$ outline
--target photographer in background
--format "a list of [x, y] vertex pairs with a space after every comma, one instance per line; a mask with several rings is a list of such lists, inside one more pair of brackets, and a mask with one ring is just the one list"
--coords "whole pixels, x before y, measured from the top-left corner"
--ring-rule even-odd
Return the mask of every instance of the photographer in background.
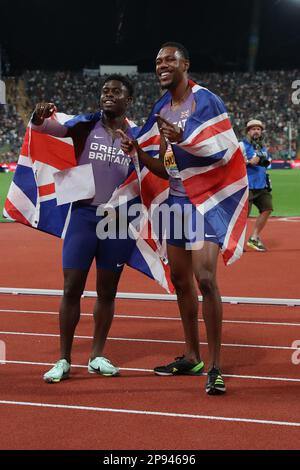
[[259, 120], [253, 119], [248, 122], [246, 128], [247, 135], [244, 140], [240, 142], [240, 146], [246, 161], [249, 186], [249, 215], [253, 204], [258, 208], [259, 212], [253, 232], [246, 245], [258, 251], [267, 251], [259, 236], [265, 225], [273, 209], [272, 203], [271, 186], [269, 176], [265, 170], [271, 164], [271, 159], [268, 155], [267, 149], [264, 144], [263, 139], [264, 124]]

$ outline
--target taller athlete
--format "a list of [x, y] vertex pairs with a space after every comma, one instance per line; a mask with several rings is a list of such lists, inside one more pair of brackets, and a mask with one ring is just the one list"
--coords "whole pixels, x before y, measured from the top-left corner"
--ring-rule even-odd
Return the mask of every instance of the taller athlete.
[[[227, 150], [232, 150], [231, 161], [237, 175], [245, 175], [244, 162], [225, 110], [224, 105], [219, 97], [189, 81], [188, 72], [190, 63], [188, 51], [179, 43], [169, 42], [162, 45], [156, 58], [156, 73], [162, 89], [168, 91], [155, 106], [155, 110], [161, 102], [166, 103], [160, 110], [157, 119], [160, 132], [160, 159], [152, 158], [134, 141], [120, 131], [123, 138], [122, 149], [129, 154], [135, 149], [141, 162], [151, 171], [162, 178], [169, 179], [170, 188], [168, 202], [169, 206], [178, 214], [177, 221], [196, 229], [196, 238], [189, 238], [189, 232], [182, 237], [178, 237], [170, 219], [170, 235], [167, 239], [167, 250], [173, 284], [175, 288], [185, 336], [185, 351], [183, 356], [166, 365], [155, 367], [154, 372], [158, 375], [200, 375], [204, 370], [204, 364], [200, 357], [198, 323], [198, 300], [194, 277], [203, 296], [203, 315], [206, 327], [209, 354], [208, 375], [206, 390], [208, 394], [223, 394], [226, 389], [220, 366], [221, 337], [222, 329], [222, 304], [216, 277], [218, 256], [221, 247], [225, 242], [228, 219], [232, 209], [226, 214], [226, 207], [209, 211], [208, 204], [202, 225], [197, 227], [197, 209], [191, 201], [191, 197], [205, 193], [211, 194], [210, 205], [214, 208], [229, 174], [225, 159], [221, 161]], [[184, 139], [184, 129], [188, 122], [193, 122], [204, 129], [201, 135], [192, 134], [184, 148], [179, 147]], [[200, 153], [201, 157], [194, 156], [188, 151], [194, 144], [192, 137], [198, 146], [198, 152], [202, 142], [207, 141]], [[200, 175], [201, 182], [195, 182], [193, 188], [188, 182], [196, 175]], [[223, 120], [224, 134], [223, 143], [219, 143], [222, 138], [218, 124]], [[209, 165], [216, 169], [214, 176], [205, 176], [209, 169]], [[247, 185], [242, 182], [238, 189], [247, 193]], [[187, 180], [181, 179], [183, 174]], [[179, 160], [182, 166], [179, 170]], [[193, 91], [195, 87], [199, 92]]]
[[97, 298], [94, 308], [94, 334], [91, 354], [88, 364], [88, 372], [109, 376], [117, 375], [119, 371], [103, 354], [106, 339], [113, 320], [115, 298], [119, 280], [124, 266], [134, 248], [135, 241], [128, 237], [124, 239], [97, 239], [96, 227], [100, 219], [96, 214], [97, 207], [101, 204], [107, 203], [115, 189], [127, 179], [129, 169], [130, 159], [120, 148], [121, 140], [116, 130], [121, 128], [129, 138], [133, 138], [126, 114], [127, 110], [133, 99], [133, 86], [127, 78], [119, 75], [111, 75], [106, 78], [101, 90], [100, 105], [102, 111], [88, 117], [84, 115], [75, 118], [73, 127], [67, 127], [50, 118], [56, 109], [54, 103], [40, 103], [36, 106], [30, 126], [36, 131], [58, 137], [72, 137], [78, 166], [91, 162], [95, 183], [95, 196], [91, 199], [73, 203], [70, 221], [64, 241], [63, 254], [64, 292], [59, 311], [60, 333], [60, 358], [53, 368], [44, 374], [44, 380], [49, 383], [56, 383], [69, 377], [71, 365], [71, 351], [75, 330], [80, 318], [80, 301], [91, 265], [95, 257], [97, 270], [97, 280], [96, 284]]

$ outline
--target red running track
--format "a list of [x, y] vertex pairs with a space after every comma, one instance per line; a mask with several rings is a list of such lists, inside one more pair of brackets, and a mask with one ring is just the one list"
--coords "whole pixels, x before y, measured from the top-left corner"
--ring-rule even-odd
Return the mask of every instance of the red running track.
[[[207, 397], [204, 391], [206, 377], [157, 377], [151, 372], [154, 366], [169, 360], [182, 352], [182, 331], [175, 302], [117, 301], [116, 315], [106, 348], [106, 355], [121, 367], [121, 377], [107, 378], [88, 375], [86, 365], [89, 355], [93, 325], [91, 315], [93, 299], [82, 299], [82, 315], [74, 344], [72, 378], [57, 385], [46, 385], [41, 379], [43, 372], [57, 359], [58, 345], [58, 298], [0, 295], [0, 340], [5, 341], [7, 349], [7, 364], [0, 365], [1, 381], [0, 415], [1, 449], [280, 449], [299, 449], [300, 413], [298, 402], [300, 383], [299, 365], [292, 365], [292, 342], [300, 338], [300, 307], [237, 305], [224, 305], [223, 365], [228, 393], [221, 397]], [[230, 268], [225, 268], [220, 261], [219, 275], [222, 295], [232, 296], [279, 297], [299, 298], [299, 289], [295, 281], [299, 262], [299, 223], [271, 221], [266, 229], [265, 241], [270, 251], [266, 253], [245, 253], [242, 260]], [[60, 241], [18, 225], [2, 224], [0, 228], [0, 244], [16, 243], [14, 252], [7, 250], [1, 260], [0, 286], [61, 289], [60, 256]], [[128, 269], [124, 274], [120, 291], [162, 292], [156, 285]], [[199, 323], [203, 359], [208, 358], [204, 326], [200, 315]], [[94, 290], [94, 273], [91, 273], [87, 289]], [[287, 239], [293, 226], [293, 241]]]

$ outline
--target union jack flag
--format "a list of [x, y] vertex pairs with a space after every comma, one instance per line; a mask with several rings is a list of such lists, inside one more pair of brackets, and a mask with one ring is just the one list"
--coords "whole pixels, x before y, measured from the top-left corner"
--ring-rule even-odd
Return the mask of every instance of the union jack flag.
[[246, 168], [240, 147], [231, 125], [226, 109], [221, 99], [206, 89], [190, 81], [196, 104], [196, 110], [187, 121], [183, 136], [183, 141], [173, 147], [177, 165], [187, 193], [192, 202], [205, 216], [214, 230], [220, 244], [225, 264], [231, 264], [242, 255], [246, 230], [248, 207], [248, 182]]
[[[70, 139], [61, 139], [49, 135], [36, 132], [28, 127], [26, 131], [24, 139], [13, 180], [10, 187], [4, 207], [3, 216], [59, 237], [64, 237], [69, 220], [71, 204], [57, 206], [56, 201], [55, 187], [53, 174], [58, 171], [73, 167], [76, 163], [72, 140]], [[62, 125], [73, 117], [60, 113], [56, 113], [55, 117]]]

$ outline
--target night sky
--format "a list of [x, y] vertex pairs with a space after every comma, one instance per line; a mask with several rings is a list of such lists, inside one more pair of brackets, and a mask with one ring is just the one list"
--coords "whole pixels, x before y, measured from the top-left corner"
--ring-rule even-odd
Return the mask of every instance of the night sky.
[[[193, 71], [223, 71], [246, 70], [248, 50], [248, 39], [251, 29], [253, 0], [184, 1], [168, 0], [87, 0], [83, 1], [43, 0], [0, 0], [0, 42], [11, 65], [11, 72], [18, 73], [25, 69], [67, 69], [80, 70], [84, 66], [97, 67], [101, 64], [137, 64], [140, 71], [153, 71], [155, 57], [161, 43], [168, 40], [180, 41], [190, 50]], [[300, 68], [300, 1], [294, 0], [261, 0], [260, 40], [257, 69], [285, 69]]]

